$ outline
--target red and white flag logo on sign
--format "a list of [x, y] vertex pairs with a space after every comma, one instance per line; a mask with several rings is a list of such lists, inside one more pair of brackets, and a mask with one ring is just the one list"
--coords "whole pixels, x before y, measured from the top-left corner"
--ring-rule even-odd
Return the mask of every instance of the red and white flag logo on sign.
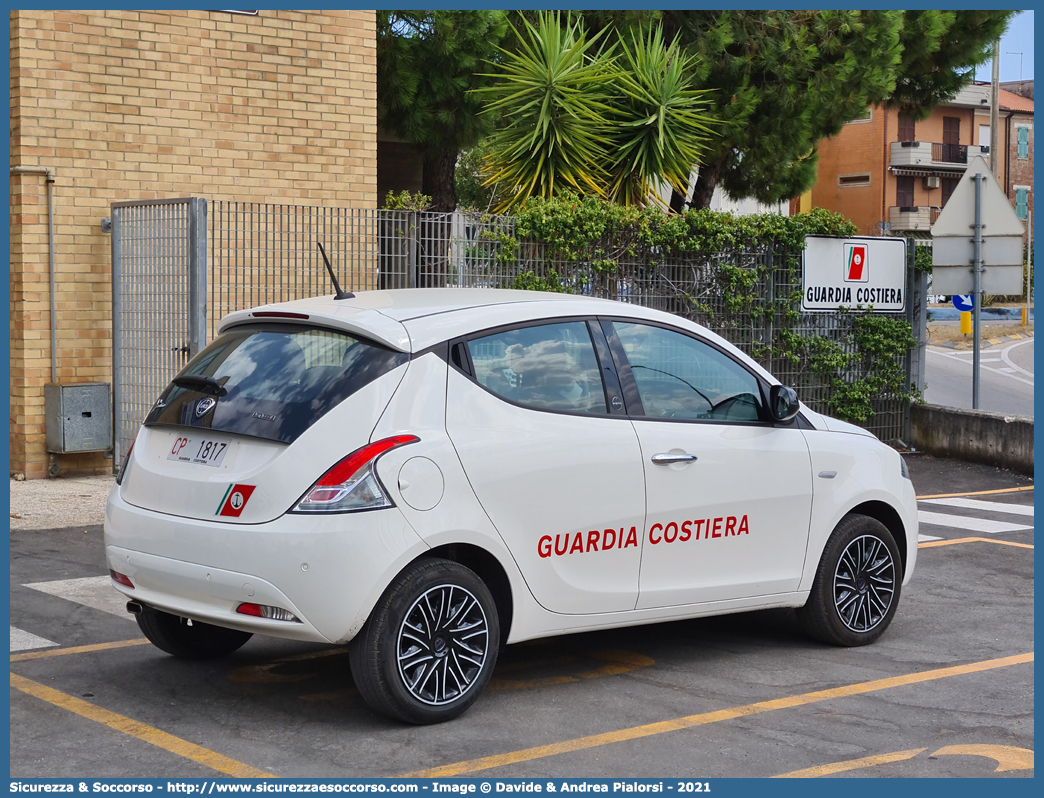
[[849, 282], [867, 282], [869, 278], [867, 266], [867, 246], [864, 244], [845, 244], [844, 251], [845, 251], [846, 273], [845, 281]]

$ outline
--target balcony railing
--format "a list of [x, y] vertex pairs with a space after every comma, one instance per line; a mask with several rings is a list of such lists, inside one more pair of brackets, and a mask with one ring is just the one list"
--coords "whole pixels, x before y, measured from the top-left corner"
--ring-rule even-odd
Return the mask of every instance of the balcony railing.
[[938, 163], [967, 164], [967, 159], [968, 149], [967, 145], [935, 143], [932, 143], [932, 161]]
[[980, 154], [989, 161], [989, 146], [950, 144], [912, 141], [914, 142], [892, 142], [890, 146], [890, 166], [896, 168], [925, 168], [936, 167], [952, 169], [965, 169], [970, 158]]

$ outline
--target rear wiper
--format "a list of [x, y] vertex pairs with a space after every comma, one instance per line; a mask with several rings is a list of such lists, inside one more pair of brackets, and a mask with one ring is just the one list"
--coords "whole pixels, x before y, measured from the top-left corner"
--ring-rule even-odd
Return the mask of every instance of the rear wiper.
[[173, 378], [172, 383], [178, 386], [197, 390], [201, 392], [221, 397], [227, 395], [227, 391], [222, 384], [212, 377], [207, 376], [187, 375], [183, 375]]

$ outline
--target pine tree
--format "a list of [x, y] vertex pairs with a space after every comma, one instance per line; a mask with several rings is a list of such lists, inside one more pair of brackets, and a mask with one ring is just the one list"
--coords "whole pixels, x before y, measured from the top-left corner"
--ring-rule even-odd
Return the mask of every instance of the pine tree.
[[507, 29], [506, 12], [475, 10], [435, 10], [431, 11], [377, 11], [377, 54], [378, 122], [386, 129], [418, 147], [423, 159], [422, 193], [432, 197], [432, 211], [452, 211], [455, 207], [454, 172], [459, 152], [474, 145], [490, 131], [492, 120], [479, 114], [481, 101], [468, 91], [483, 85], [484, 60], [492, 58]]
[[[608, 28], [620, 31], [660, 22], [668, 36], [679, 35], [686, 50], [706, 66], [695, 87], [712, 90], [709, 114], [721, 120], [718, 134], [705, 158], [689, 205], [707, 208], [715, 187], [721, 185], [733, 198], [752, 198], [768, 203], [789, 199], [808, 189], [814, 181], [818, 142], [839, 132], [843, 124], [862, 115], [870, 105], [886, 104], [925, 116], [938, 104], [953, 97], [968, 80], [969, 72], [989, 57], [990, 43], [1004, 31], [1014, 11], [696, 11], [588, 12], [584, 19], [593, 30]], [[670, 205], [681, 211], [685, 198], [676, 191]]]

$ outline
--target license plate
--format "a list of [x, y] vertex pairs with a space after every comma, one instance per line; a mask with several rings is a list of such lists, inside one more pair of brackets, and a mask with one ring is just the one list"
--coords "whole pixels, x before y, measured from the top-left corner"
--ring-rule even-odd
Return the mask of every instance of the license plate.
[[173, 461], [200, 464], [215, 467], [219, 466], [227, 453], [230, 442], [201, 436], [179, 436], [174, 439], [166, 459]]

